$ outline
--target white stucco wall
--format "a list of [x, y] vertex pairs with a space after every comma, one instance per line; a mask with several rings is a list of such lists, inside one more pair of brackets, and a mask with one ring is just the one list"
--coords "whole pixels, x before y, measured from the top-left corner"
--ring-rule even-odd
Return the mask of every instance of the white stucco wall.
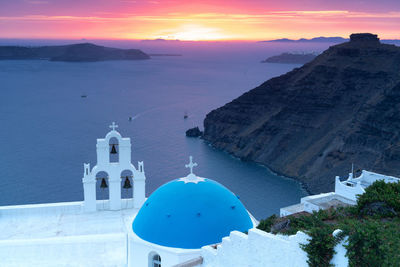
[[384, 175], [364, 170], [362, 170], [360, 177], [353, 178], [353, 176], [350, 172], [349, 176], [349, 180], [341, 182], [338, 176], [335, 179], [335, 193], [342, 196], [357, 202], [357, 195], [365, 193], [365, 188], [367, 187], [376, 181], [382, 180], [388, 183], [398, 182], [400, 179], [396, 177]]
[[[335, 248], [335, 253], [330, 263], [335, 266], [340, 266], [346, 267], [349, 265], [349, 261], [347, 257], [346, 256], [347, 251], [345, 247], [346, 244], [348, 244], [348, 239], [346, 236]], [[339, 229], [338, 229], [333, 232], [334, 237], [335, 236], [336, 236], [343, 231]]]
[[340, 181], [339, 177], [336, 177], [335, 180], [335, 193], [346, 198], [350, 199], [354, 201], [357, 201], [357, 195], [359, 195], [365, 193], [365, 191], [363, 187], [362, 187], [360, 183], [356, 183], [353, 187], [349, 186], [346, 185], [341, 182]]
[[186, 249], [174, 248], [166, 247], [151, 243], [144, 240], [137, 236], [133, 231], [128, 234], [128, 248], [129, 254], [128, 263], [128, 267], [149, 267], [149, 255], [158, 254], [161, 258], [161, 265], [166, 267], [170, 267], [187, 261], [200, 256], [201, 254], [201, 249]]
[[307, 267], [307, 255], [299, 246], [300, 243], [307, 243], [308, 236], [300, 231], [296, 235], [288, 236], [275, 235], [256, 229], [250, 229], [247, 235], [243, 233], [235, 231], [231, 233], [229, 237], [224, 238], [221, 244], [215, 249], [210, 246], [202, 247], [203, 267], [210, 267], [240, 266], [245, 267], [286, 266]]
[[[237, 231], [231, 232], [230, 236], [223, 239], [222, 243], [218, 245], [216, 249], [211, 246], [206, 246], [202, 248], [202, 252], [203, 262], [202, 267], [224, 267], [229, 266], [252, 267], [308, 267], [307, 261], [308, 257], [305, 251], [300, 248], [300, 244], [307, 244], [309, 236], [304, 233], [299, 231], [296, 235], [288, 236], [270, 234], [254, 228], [249, 231], [248, 235]], [[343, 245], [345, 240], [335, 247], [336, 254], [331, 263], [337, 266], [348, 266], [348, 261], [345, 255], [346, 251]]]

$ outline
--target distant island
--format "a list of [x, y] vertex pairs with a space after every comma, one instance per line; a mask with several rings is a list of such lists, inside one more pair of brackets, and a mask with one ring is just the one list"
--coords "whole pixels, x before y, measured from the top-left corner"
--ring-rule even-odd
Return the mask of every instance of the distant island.
[[[304, 38], [296, 39], [298, 40], [285, 38], [271, 40], [259, 41], [259, 43], [276, 43], [274, 42], [281, 43], [330, 43], [337, 44], [349, 41], [350, 39], [339, 37], [317, 37], [309, 39]], [[381, 43], [400, 45], [400, 40], [398, 39], [384, 39], [379, 41], [383, 42]]]
[[260, 62], [263, 63], [275, 63], [294, 64], [304, 64], [309, 62], [313, 60], [317, 55], [312, 53], [306, 53], [302, 54], [294, 53], [283, 53], [281, 54], [276, 56], [272, 56]]
[[340, 43], [348, 41], [350, 39], [346, 39], [341, 37], [317, 37], [310, 39], [302, 38], [297, 40], [285, 38], [272, 40], [260, 41], [261, 42], [321, 42], [336, 43]]
[[160, 57], [171, 57], [182, 56], [182, 54], [149, 54], [149, 56]]
[[400, 175], [400, 99], [400, 48], [394, 45], [382, 44], [377, 36], [372, 34], [352, 34], [349, 42], [332, 46], [310, 62], [283, 75], [269, 80], [223, 106], [208, 113], [204, 121], [204, 129], [203, 138], [215, 147], [228, 152], [242, 159], [264, 164], [276, 172], [300, 180], [311, 193], [329, 192], [333, 189], [336, 175], [344, 176], [351, 171], [352, 162], [360, 168], [395, 176]]
[[150, 56], [138, 49], [122, 49], [106, 47], [88, 43], [80, 43], [82, 44], [77, 44], [54, 46], [41, 46], [37, 47], [15, 46], [0, 46], [0, 60], [48, 60], [53, 61], [76, 62], [91, 62], [113, 60], [141, 60], [150, 59]]

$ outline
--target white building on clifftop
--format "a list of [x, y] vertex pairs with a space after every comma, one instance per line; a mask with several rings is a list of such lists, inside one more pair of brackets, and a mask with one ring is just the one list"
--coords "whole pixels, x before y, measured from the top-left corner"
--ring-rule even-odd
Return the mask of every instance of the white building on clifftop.
[[332, 207], [355, 205], [357, 201], [357, 196], [365, 193], [365, 189], [377, 180], [383, 180], [388, 183], [400, 181], [399, 178], [384, 175], [364, 170], [363, 169], [359, 177], [353, 177], [353, 173], [349, 173], [348, 178], [344, 181], [340, 181], [340, 177], [336, 176], [335, 181], [335, 191], [333, 192], [303, 197], [300, 203], [298, 204], [286, 207], [280, 209], [280, 216], [282, 217], [301, 212], [307, 212], [312, 213], [313, 211], [317, 211], [321, 209], [328, 209]]

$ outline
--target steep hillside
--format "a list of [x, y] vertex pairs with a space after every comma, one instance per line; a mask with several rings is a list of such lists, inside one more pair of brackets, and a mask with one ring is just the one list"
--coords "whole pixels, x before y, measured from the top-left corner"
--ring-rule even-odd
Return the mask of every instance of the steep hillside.
[[310, 192], [314, 193], [333, 190], [335, 175], [344, 175], [350, 171], [351, 162], [364, 169], [400, 176], [400, 48], [393, 45], [381, 44], [376, 36], [371, 34], [353, 34], [350, 41], [330, 48], [309, 63], [286, 74], [266, 82], [222, 107], [210, 112], [204, 120], [204, 138], [217, 148], [227, 151], [241, 158], [261, 163], [282, 174], [296, 178], [305, 183]]

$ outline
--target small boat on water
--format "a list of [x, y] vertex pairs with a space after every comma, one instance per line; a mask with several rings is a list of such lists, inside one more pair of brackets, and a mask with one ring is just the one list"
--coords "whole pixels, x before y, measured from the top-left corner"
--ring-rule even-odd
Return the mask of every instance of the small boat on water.
[[87, 98], [87, 95], [83, 94], [82, 96], [81, 94], [81, 98]]
[[187, 111], [186, 113], [185, 111], [184, 118], [185, 119], [189, 118], [188, 117]]

